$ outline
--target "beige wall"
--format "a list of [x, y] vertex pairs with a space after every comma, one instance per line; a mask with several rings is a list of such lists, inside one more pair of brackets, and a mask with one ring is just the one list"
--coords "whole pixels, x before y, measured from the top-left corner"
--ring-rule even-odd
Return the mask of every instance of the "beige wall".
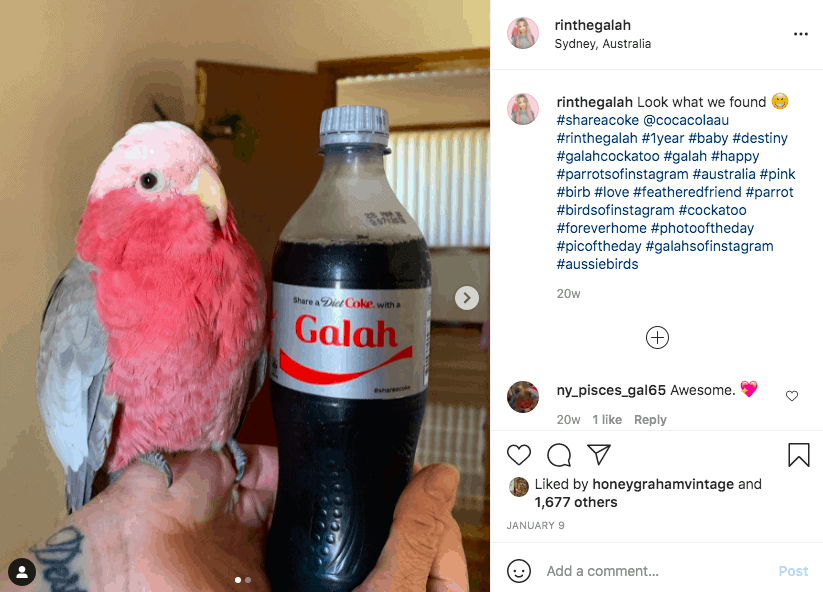
[[4, 218], [0, 266], [6, 287], [0, 293], [0, 405], [0, 489], [0, 566], [4, 566], [29, 545], [48, 535], [63, 516], [62, 471], [48, 444], [35, 402], [34, 381], [41, 314], [51, 283], [73, 253], [74, 236], [96, 168], [118, 138], [133, 122], [157, 119], [147, 105], [153, 94], [173, 120], [194, 121], [194, 62], [199, 59], [311, 71], [320, 60], [489, 46], [488, 3], [476, 0], [410, 0], [405, 3], [372, 0], [233, 2], [181, 0], [177, 1], [28, 0], [9, 4], [4, 10], [5, 31], [0, 38], [0, 195]]

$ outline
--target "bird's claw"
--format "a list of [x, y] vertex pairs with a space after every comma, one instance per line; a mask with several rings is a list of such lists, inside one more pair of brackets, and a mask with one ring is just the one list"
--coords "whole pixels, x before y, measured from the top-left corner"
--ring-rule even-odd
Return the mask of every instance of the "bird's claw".
[[154, 451], [140, 455], [137, 460], [142, 463], [161, 472], [166, 477], [167, 483], [167, 488], [171, 487], [173, 483], [173, 473], [168, 463], [162, 453]]
[[[136, 460], [159, 471], [166, 477], [167, 487], [171, 487], [173, 483], [173, 473], [168, 463], [160, 452], [155, 451], [140, 455]], [[108, 485], [114, 484], [121, 476], [126, 468], [108, 473]]]
[[[167, 487], [171, 487], [173, 483], [173, 473], [168, 463], [162, 453], [154, 451], [138, 456], [137, 461], [147, 465], [159, 471], [166, 477], [167, 483]], [[244, 452], [240, 446], [235, 440], [231, 438], [227, 440], [226, 445], [231, 453], [237, 470], [237, 476], [234, 483], [239, 483], [244, 476], [247, 463], [247, 458]], [[117, 481], [124, 471], [124, 469], [117, 470], [108, 474], [109, 486]]]
[[234, 483], [239, 483], [244, 476], [247, 463], [246, 455], [238, 443], [233, 438], [229, 438], [226, 443], [227, 447], [232, 454], [237, 471], [237, 476]]

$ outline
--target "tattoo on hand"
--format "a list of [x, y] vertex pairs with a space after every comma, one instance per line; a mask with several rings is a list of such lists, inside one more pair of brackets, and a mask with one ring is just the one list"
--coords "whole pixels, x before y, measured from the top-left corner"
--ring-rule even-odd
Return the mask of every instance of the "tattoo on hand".
[[44, 579], [49, 583], [52, 592], [85, 592], [83, 588], [78, 587], [79, 574], [72, 573], [71, 564], [75, 557], [82, 553], [81, 545], [84, 538], [79, 529], [73, 526], [67, 526], [48, 538], [43, 547], [32, 547], [30, 550], [38, 561], [45, 566], [43, 573]]

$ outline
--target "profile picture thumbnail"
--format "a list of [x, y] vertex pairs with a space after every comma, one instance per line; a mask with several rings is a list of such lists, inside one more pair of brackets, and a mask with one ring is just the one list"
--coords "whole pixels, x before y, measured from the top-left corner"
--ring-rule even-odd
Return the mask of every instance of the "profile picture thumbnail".
[[511, 98], [508, 104], [508, 112], [511, 120], [518, 125], [527, 125], [531, 123], [536, 119], [539, 109], [536, 99], [531, 94], [521, 93]]
[[539, 401], [539, 397], [537, 389], [532, 383], [525, 381], [520, 381], [513, 384], [508, 391], [507, 398], [509, 406], [515, 411], [521, 413], [527, 413], [533, 410], [537, 405]]
[[528, 49], [534, 46], [539, 36], [538, 28], [535, 22], [529, 18], [525, 17], [514, 19], [508, 26], [508, 37], [511, 43], [515, 48], [522, 49]]
[[510, 481], [509, 489], [512, 495], [516, 497], [521, 497], [527, 494], [529, 489], [528, 483], [525, 478], [520, 477], [516, 477]]

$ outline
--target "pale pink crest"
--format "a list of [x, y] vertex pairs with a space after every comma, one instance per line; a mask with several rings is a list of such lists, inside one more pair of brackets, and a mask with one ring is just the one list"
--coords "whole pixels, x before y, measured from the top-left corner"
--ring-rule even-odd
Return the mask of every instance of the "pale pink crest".
[[[188, 187], [200, 166], [206, 164], [216, 171], [218, 167], [217, 161], [208, 146], [190, 128], [178, 123], [169, 121], [137, 123], [113, 146], [112, 151], [101, 164], [97, 171], [88, 199], [100, 199], [112, 190], [134, 186], [141, 174], [153, 170], [161, 171], [170, 188], [182, 192]], [[164, 191], [158, 197], [164, 197], [169, 191]]]

